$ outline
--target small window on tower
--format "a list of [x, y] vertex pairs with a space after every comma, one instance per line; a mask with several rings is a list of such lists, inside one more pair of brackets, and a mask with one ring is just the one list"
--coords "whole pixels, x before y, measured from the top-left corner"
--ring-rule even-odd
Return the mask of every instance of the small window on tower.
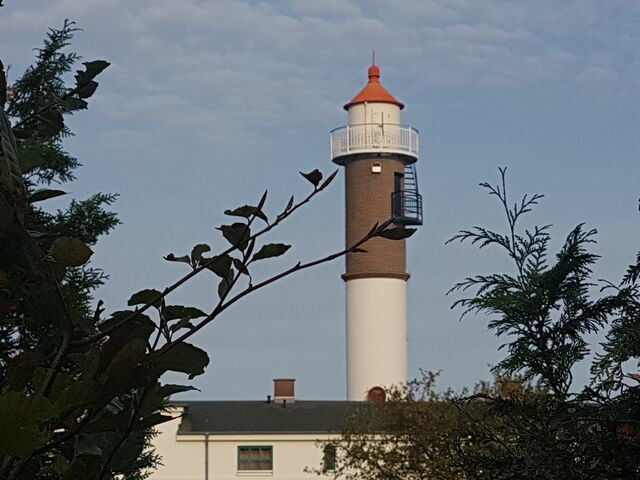
[[378, 174], [382, 172], [382, 169], [381, 162], [373, 162], [371, 166], [371, 172], [375, 174]]

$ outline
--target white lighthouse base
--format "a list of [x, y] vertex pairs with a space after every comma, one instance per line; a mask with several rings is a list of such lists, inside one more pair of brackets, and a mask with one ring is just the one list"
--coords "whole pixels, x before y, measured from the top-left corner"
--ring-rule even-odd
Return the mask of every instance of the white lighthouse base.
[[392, 278], [361, 278], [346, 281], [347, 355], [347, 400], [358, 401], [365, 400], [369, 390], [374, 386], [388, 387], [407, 383], [407, 332], [406, 309], [406, 280]]

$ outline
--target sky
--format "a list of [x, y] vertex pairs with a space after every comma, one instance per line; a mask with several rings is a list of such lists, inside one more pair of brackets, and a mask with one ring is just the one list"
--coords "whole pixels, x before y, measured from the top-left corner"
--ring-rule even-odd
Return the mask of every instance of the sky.
[[[483, 315], [460, 318], [461, 311], [450, 309], [457, 296], [445, 296], [452, 285], [470, 275], [505, 271], [511, 267], [500, 252], [444, 243], [459, 230], [478, 224], [502, 230], [505, 222], [497, 203], [477, 186], [481, 181], [498, 182], [498, 166], [508, 166], [508, 187], [512, 200], [527, 192], [546, 194], [525, 224], [552, 224], [552, 252], [558, 249], [567, 233], [579, 222], [597, 230], [595, 278], [618, 280], [640, 246], [640, 216], [637, 211], [640, 183], [640, 3], [635, 0], [393, 0], [287, 0], [267, 2], [247, 0], [30, 0], [6, 0], [0, 12], [0, 56], [14, 80], [31, 63], [48, 27], [60, 27], [66, 17], [81, 27], [71, 47], [86, 60], [105, 59], [113, 64], [99, 77], [100, 86], [87, 111], [79, 113], [69, 122], [75, 134], [64, 146], [83, 163], [76, 181], [64, 187], [70, 194], [48, 202], [48, 209], [63, 208], [71, 198], [83, 199], [98, 191], [120, 193], [114, 208], [124, 223], [97, 244], [91, 264], [105, 269], [111, 278], [96, 294], [112, 312], [124, 308], [130, 295], [144, 288], [164, 288], [185, 273], [184, 266], [163, 261], [163, 255], [188, 253], [194, 244], [207, 243], [220, 250], [226, 244], [214, 227], [229, 221], [222, 211], [256, 201], [268, 188], [267, 215], [276, 216], [292, 194], [301, 199], [311, 188], [297, 172], [317, 168], [328, 174], [336, 168], [329, 159], [329, 130], [347, 123], [343, 105], [364, 86], [373, 48], [385, 88], [405, 104], [402, 122], [420, 130], [419, 187], [424, 200], [424, 224], [408, 243], [409, 370], [412, 377], [421, 369], [441, 371], [440, 388], [460, 388], [490, 377], [489, 369], [504, 356]], [[187, 393], [189, 399], [260, 399], [271, 393], [273, 377], [297, 378], [296, 395], [306, 399], [344, 399], [346, 394], [343, 260], [337, 260], [278, 282], [231, 308], [194, 338], [194, 343], [210, 352], [211, 365], [194, 383], [201, 391]], [[341, 249], [344, 239], [344, 177], [341, 171], [331, 187], [267, 238], [294, 245], [284, 257], [264, 263], [256, 272], [259, 278]], [[211, 309], [217, 297], [215, 276], [202, 275], [169, 298], [169, 302]], [[176, 373], [168, 381], [187, 381]], [[577, 379], [587, 379], [582, 367]]]

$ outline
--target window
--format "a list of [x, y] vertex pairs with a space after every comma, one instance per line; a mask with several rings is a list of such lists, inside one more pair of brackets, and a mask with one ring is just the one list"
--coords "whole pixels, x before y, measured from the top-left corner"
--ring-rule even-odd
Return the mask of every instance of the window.
[[272, 446], [238, 446], [238, 471], [245, 471], [249, 470], [253, 471], [265, 470], [269, 471], [273, 469]]
[[336, 467], [336, 446], [332, 444], [328, 444], [324, 446], [323, 450], [322, 471], [325, 472], [334, 471]]

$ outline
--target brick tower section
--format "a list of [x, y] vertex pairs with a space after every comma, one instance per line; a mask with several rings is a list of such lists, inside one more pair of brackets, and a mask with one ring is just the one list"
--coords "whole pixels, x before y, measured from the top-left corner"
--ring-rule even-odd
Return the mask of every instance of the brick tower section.
[[[352, 159], [345, 161], [345, 195], [346, 245], [352, 245], [366, 235], [376, 222], [381, 223], [389, 220], [392, 216], [392, 197], [396, 184], [396, 176], [404, 173], [405, 163], [400, 159], [392, 157], [365, 156], [361, 158]], [[346, 273], [342, 276], [344, 280], [363, 278], [395, 278], [406, 280], [410, 277], [406, 270], [406, 253], [405, 240], [394, 241], [378, 237], [370, 240], [363, 246], [367, 253], [348, 253], [346, 260]], [[373, 164], [381, 165], [380, 173], [372, 173]]]

